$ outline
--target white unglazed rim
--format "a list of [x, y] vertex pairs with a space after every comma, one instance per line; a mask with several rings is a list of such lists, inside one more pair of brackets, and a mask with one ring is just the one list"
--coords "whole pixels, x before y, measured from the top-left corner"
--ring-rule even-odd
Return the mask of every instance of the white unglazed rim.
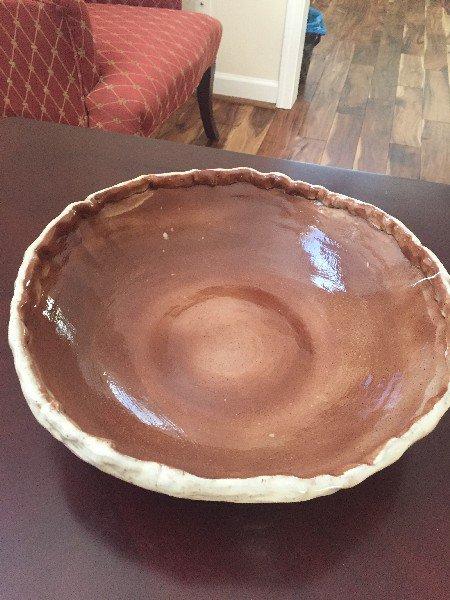
[[[182, 498], [243, 503], [294, 502], [303, 501], [333, 493], [341, 489], [352, 487], [399, 459], [410, 446], [433, 430], [450, 405], [450, 389], [436, 402], [431, 410], [415, 422], [401, 436], [388, 439], [371, 464], [361, 464], [349, 469], [338, 476], [325, 474], [310, 478], [283, 475], [213, 479], [205, 478], [156, 462], [139, 460], [122, 454], [115, 450], [110, 441], [87, 434], [59, 410], [49, 399], [33, 368], [33, 362], [25, 341], [25, 330], [19, 310], [22, 297], [27, 285], [26, 277], [28, 268], [37, 248], [51, 229], [77, 206], [90, 203], [99, 194], [145, 182], [148, 176], [142, 176], [90, 195], [86, 200], [71, 204], [49, 224], [26, 251], [16, 279], [11, 307], [8, 337], [22, 391], [32, 412], [39, 423], [80, 458], [105, 472], [143, 488]], [[288, 184], [302, 184], [280, 173], [263, 174], [250, 168], [207, 170], [230, 173], [238, 171], [261, 176], [275, 176]], [[450, 278], [443, 265], [430, 250], [425, 249], [427, 255], [438, 269], [448, 299], [450, 295]], [[375, 211], [399, 227], [419, 246], [421, 242], [399, 221], [374, 206]], [[334, 194], [322, 187], [306, 185], [314, 190], [321, 190], [325, 193], [372, 208], [369, 204], [338, 194]], [[186, 172], [155, 175], [155, 179], [171, 175], [187, 175], [200, 172], [195, 170]]]

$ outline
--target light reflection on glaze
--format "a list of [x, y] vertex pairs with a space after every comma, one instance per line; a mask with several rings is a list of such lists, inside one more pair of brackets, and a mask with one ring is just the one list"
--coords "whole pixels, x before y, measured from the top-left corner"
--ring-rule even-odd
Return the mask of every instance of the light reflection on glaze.
[[[396, 371], [390, 378], [381, 380], [379, 383], [372, 386], [379, 394], [378, 398], [373, 400], [369, 409], [365, 412], [366, 416], [381, 409], [388, 412], [396, 407], [398, 403], [401, 399], [402, 387], [404, 376], [400, 371]], [[372, 375], [370, 375], [363, 381], [362, 386], [366, 389], [370, 388], [373, 381]]]
[[143, 405], [143, 403], [128, 393], [114, 381], [108, 377], [107, 382], [108, 386], [115, 397], [122, 405], [142, 422], [164, 431], [176, 434], [177, 437], [185, 437], [184, 432], [168, 419], [162, 416], [157, 415]]
[[346, 291], [341, 272], [340, 258], [338, 252], [333, 248], [338, 245], [332, 240], [322, 231], [314, 226], [310, 226], [308, 233], [301, 235], [299, 240], [302, 247], [309, 256], [311, 263], [317, 272], [311, 276], [311, 281], [318, 287], [330, 293]]
[[369, 387], [373, 380], [373, 378], [372, 374], [369, 374], [363, 382], [362, 384], [365, 389], [366, 389]]
[[72, 343], [74, 342], [75, 333], [75, 329], [73, 326], [63, 314], [59, 306], [55, 305], [55, 300], [49, 296], [46, 301], [46, 307], [43, 311], [43, 315], [50, 321], [54, 323], [57, 334]]
[[439, 271], [433, 275], [426, 277], [423, 278], [411, 284], [411, 287], [415, 287], [420, 284], [424, 282], [428, 282], [433, 279], [439, 275]]
[[385, 411], [388, 411], [396, 406], [401, 397], [401, 393], [403, 377], [402, 373], [396, 372], [389, 380], [384, 383], [384, 389], [380, 397], [375, 406], [382, 406]]

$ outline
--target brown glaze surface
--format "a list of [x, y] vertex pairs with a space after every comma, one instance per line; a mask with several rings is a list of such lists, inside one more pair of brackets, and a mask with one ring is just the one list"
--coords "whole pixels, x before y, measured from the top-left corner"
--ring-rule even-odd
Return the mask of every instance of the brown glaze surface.
[[395, 238], [371, 226], [365, 219], [280, 190], [259, 189], [246, 182], [227, 186], [150, 189], [104, 206], [97, 214], [89, 214], [59, 240], [56, 257], [41, 256], [39, 301], [24, 305], [24, 318], [29, 334], [29, 347], [45, 385], [67, 415], [86, 432], [112, 441], [118, 451], [140, 459], [157, 461], [208, 478], [285, 474], [309, 478], [323, 473], [338, 474], [351, 467], [372, 460], [384, 443], [408, 429], [414, 421], [429, 410], [446, 385], [445, 326], [431, 281], [403, 255]]

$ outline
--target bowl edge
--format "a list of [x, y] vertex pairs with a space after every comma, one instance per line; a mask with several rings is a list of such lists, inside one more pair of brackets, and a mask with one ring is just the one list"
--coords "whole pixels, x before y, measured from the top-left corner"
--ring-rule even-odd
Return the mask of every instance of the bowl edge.
[[262, 173], [249, 167], [233, 169], [221, 169], [195, 170], [160, 174], [153, 176], [143, 175], [93, 193], [84, 200], [70, 204], [54, 219], [47, 225], [38, 237], [26, 250], [15, 282], [8, 331], [9, 344], [13, 354], [15, 367], [24, 396], [33, 414], [39, 423], [81, 459], [107, 473], [146, 489], [163, 493], [172, 496], [187, 499], [246, 503], [298, 502], [333, 493], [339, 490], [355, 486], [371, 475], [397, 461], [411, 445], [432, 431], [450, 406], [450, 389], [436, 402], [431, 410], [413, 423], [409, 429], [400, 436], [389, 439], [381, 449], [371, 464], [361, 464], [351, 468], [339, 475], [321, 475], [311, 478], [281, 475], [260, 476], [248, 478], [232, 478], [214, 479], [204, 478], [157, 462], [140, 460], [117, 452], [109, 441], [85, 433], [49, 401], [40, 385], [33, 369], [31, 357], [26, 349], [25, 332], [19, 310], [23, 293], [27, 286], [26, 277], [28, 268], [37, 248], [51, 229], [64, 217], [70, 214], [77, 206], [91, 204], [100, 196], [112, 191], [136, 187], [147, 181], [151, 177], [183, 176], [214, 172], [227, 173], [245, 173], [269, 179], [275, 177], [286, 184], [301, 184], [321, 195], [371, 208], [388, 222], [396, 225], [417, 245], [424, 249], [428, 257], [437, 268], [444, 287], [447, 301], [450, 296], [450, 278], [445, 268], [433, 252], [423, 246], [418, 238], [400, 221], [371, 204], [340, 194], [332, 192], [321, 186], [314, 186], [279, 173]]

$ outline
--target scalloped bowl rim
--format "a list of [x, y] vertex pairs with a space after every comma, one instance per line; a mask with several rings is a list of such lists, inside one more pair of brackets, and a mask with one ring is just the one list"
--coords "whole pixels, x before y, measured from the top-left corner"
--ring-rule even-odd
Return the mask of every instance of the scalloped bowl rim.
[[[143, 175], [92, 193], [84, 200], [70, 204], [54, 219], [47, 225], [38, 237], [26, 250], [15, 283], [9, 322], [8, 337], [23, 394], [33, 414], [39, 423], [81, 459], [107, 473], [146, 489], [181, 498], [242, 503], [296, 502], [331, 494], [339, 490], [352, 487], [399, 459], [411, 445], [432, 431], [450, 406], [450, 389], [436, 402], [431, 410], [419, 419], [401, 436], [388, 439], [371, 464], [360, 464], [338, 475], [325, 474], [310, 478], [282, 475], [265, 475], [247, 478], [205, 478], [157, 462], [141, 460], [119, 453], [109, 441], [86, 433], [49, 401], [33, 370], [31, 357], [24, 341], [24, 332], [19, 309], [23, 291], [26, 286], [26, 273], [36, 249], [50, 230], [76, 207], [89, 203], [100, 194], [145, 181], [148, 175]], [[287, 183], [304, 183], [280, 173], [262, 173], [250, 168], [228, 169], [216, 168], [207, 171], [233, 172], [237, 171], [279, 177]], [[450, 296], [450, 277], [441, 262], [429, 249], [425, 249], [429, 257], [438, 268], [448, 296]], [[416, 244], [421, 245], [419, 239], [399, 220], [377, 209], [405, 231]], [[184, 175], [202, 172], [194, 170], [160, 174], [154, 176]], [[338, 197], [351, 200], [358, 204], [372, 206], [367, 203], [340, 194], [332, 193]], [[305, 184], [313, 189], [328, 192], [323, 186]]]

